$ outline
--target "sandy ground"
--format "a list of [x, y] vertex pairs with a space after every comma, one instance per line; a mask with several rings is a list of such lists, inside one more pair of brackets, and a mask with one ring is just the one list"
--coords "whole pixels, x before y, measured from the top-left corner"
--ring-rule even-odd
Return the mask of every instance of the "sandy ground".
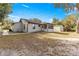
[[73, 33], [30, 33], [28, 34], [14, 35], [4, 36], [0, 38], [0, 55], [3, 56], [79, 56], [79, 34]]

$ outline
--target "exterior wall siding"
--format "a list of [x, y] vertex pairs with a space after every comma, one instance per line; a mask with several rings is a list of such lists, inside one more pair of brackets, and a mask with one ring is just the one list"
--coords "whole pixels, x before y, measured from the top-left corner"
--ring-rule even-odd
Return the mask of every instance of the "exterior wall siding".
[[53, 29], [48, 29], [48, 32], [54, 32]]
[[41, 31], [41, 28], [37, 25], [39, 24], [35, 24], [34, 23], [35, 29], [33, 28], [33, 24], [28, 24], [28, 32], [34, 32]]
[[14, 32], [22, 32], [23, 31], [23, 27], [24, 27], [22, 23], [20, 22], [19, 22], [15, 24], [11, 27], [11, 30]]
[[53, 28], [54, 32], [63, 32], [63, 26], [54, 26], [54, 30]]
[[25, 23], [24, 26], [24, 30], [22, 31], [27, 32], [28, 32], [28, 23]]

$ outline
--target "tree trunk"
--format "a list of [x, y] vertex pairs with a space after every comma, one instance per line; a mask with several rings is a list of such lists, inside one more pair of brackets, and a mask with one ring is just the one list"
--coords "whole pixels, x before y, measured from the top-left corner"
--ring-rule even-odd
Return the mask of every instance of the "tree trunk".
[[76, 32], [79, 33], [79, 23], [78, 25], [79, 22], [77, 22], [76, 28]]
[[76, 24], [76, 32], [79, 33], [79, 19], [78, 17]]
[[2, 37], [2, 33], [0, 29], [0, 37]]
[[2, 24], [0, 27], [0, 37], [2, 37]]

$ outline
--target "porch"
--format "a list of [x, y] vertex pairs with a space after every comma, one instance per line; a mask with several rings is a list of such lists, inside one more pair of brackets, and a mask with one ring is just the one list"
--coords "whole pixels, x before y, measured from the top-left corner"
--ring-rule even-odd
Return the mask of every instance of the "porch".
[[47, 23], [46, 24], [42, 24], [41, 26], [41, 30], [47, 32], [53, 32], [53, 24]]

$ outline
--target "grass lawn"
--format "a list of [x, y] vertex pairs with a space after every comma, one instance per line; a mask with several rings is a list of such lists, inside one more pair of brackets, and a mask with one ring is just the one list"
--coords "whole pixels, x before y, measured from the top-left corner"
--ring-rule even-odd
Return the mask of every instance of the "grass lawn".
[[[72, 33], [69, 32], [69, 33], [64, 32], [66, 33], [46, 33], [43, 32], [39, 33], [33, 33], [25, 34], [11, 35], [4, 36], [0, 37], [0, 55], [79, 55], [79, 41], [73, 41], [63, 40], [65, 39], [61, 40], [53, 38], [54, 37], [61, 38], [61, 37], [66, 38], [68, 38], [73, 37], [71, 38], [75, 37], [73, 38], [79, 38], [79, 34], [74, 33], [70, 32]], [[51, 36], [52, 38], [50, 38]]]

